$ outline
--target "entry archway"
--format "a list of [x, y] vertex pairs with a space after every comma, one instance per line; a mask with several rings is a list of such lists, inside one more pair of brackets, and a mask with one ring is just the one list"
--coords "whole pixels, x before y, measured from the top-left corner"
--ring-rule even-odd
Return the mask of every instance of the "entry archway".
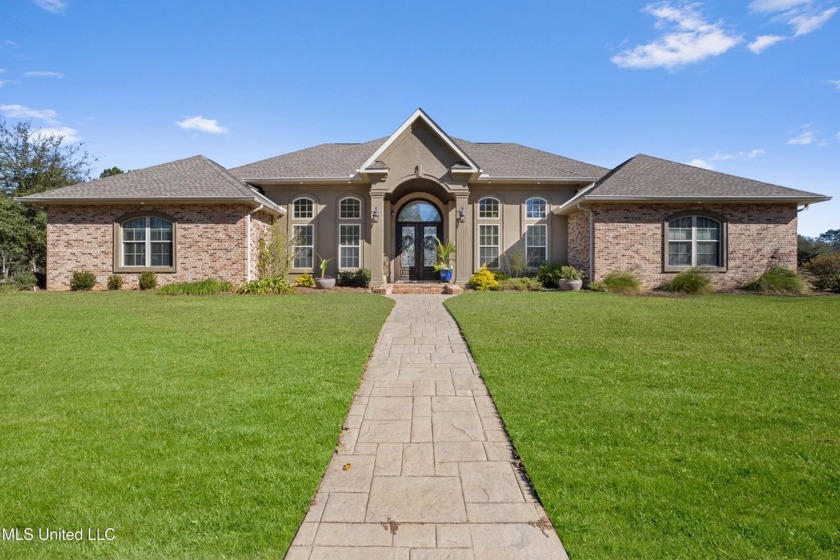
[[440, 210], [428, 200], [418, 199], [406, 203], [399, 211], [396, 222], [396, 249], [397, 279], [403, 281], [412, 281], [435, 280], [436, 276], [434, 269], [436, 253], [436, 239], [443, 239], [443, 220]]

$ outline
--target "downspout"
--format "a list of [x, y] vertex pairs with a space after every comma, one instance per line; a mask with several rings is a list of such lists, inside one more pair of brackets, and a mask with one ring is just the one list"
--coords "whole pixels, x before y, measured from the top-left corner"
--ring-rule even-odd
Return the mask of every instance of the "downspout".
[[246, 214], [246, 256], [246, 282], [250, 282], [252, 279], [252, 272], [251, 257], [252, 253], [251, 244], [251, 215], [263, 209], [265, 205], [261, 204], [256, 208]]
[[576, 204], [576, 207], [580, 210], [585, 210], [588, 212], [589, 220], [589, 267], [588, 274], [590, 283], [594, 281], [594, 213], [590, 207], [582, 207], [582, 201]]

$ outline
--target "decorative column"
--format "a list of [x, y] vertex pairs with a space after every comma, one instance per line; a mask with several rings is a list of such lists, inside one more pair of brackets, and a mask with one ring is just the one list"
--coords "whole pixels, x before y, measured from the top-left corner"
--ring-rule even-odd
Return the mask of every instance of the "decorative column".
[[[473, 230], [472, 223], [472, 212], [468, 200], [468, 193], [456, 195], [455, 208], [455, 220], [456, 232], [455, 241], [457, 245], [454, 282], [460, 285], [465, 285], [472, 275], [473, 251], [472, 234]], [[462, 210], [464, 213], [463, 223], [459, 220]]]
[[385, 248], [384, 243], [385, 236], [384, 233], [386, 225], [388, 222], [388, 217], [384, 207], [384, 194], [380, 193], [370, 193], [371, 225], [371, 248], [370, 255], [365, 258], [366, 266], [372, 271], [371, 288], [382, 287], [386, 282], [384, 271]]

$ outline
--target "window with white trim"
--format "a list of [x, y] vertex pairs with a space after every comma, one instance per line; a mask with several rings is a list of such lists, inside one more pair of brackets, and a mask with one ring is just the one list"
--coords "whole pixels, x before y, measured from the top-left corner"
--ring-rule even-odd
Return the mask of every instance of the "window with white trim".
[[314, 217], [315, 207], [314, 200], [307, 198], [299, 198], [293, 201], [293, 219], [310, 219]]
[[174, 264], [174, 223], [158, 216], [140, 216], [125, 221], [120, 224], [121, 253], [122, 257], [120, 267], [127, 267], [151, 268], [155, 267], [172, 268]]
[[314, 225], [309, 224], [305, 225], [292, 225], [293, 261], [293, 268], [298, 269], [312, 269], [314, 265]]
[[541, 198], [530, 198], [525, 202], [526, 210], [526, 218], [531, 219], [541, 219], [546, 217], [547, 213], [547, 204], [545, 200]]
[[339, 268], [344, 269], [357, 269], [361, 268], [361, 224], [339, 224]]
[[339, 204], [339, 219], [361, 219], [361, 201], [356, 198], [343, 198]]
[[499, 256], [500, 226], [496, 224], [479, 224], [479, 257], [480, 265], [486, 265], [488, 268], [495, 269], [499, 268]]
[[543, 263], [547, 261], [547, 226], [543, 224], [533, 224], [526, 227], [525, 243], [526, 247], [527, 265], [530, 268], [537, 268]]
[[721, 268], [725, 267], [724, 242], [725, 223], [711, 217], [698, 215], [678, 215], [665, 222], [665, 271], [674, 271], [694, 267], [706, 267]]
[[499, 200], [491, 197], [487, 197], [479, 200], [478, 203], [478, 217], [481, 219], [498, 219], [500, 216], [500, 205]]

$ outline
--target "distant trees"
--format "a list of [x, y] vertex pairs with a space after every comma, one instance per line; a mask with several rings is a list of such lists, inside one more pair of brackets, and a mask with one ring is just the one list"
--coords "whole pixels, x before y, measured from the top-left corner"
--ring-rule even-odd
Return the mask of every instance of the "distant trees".
[[840, 252], [840, 229], [831, 229], [815, 237], [809, 237], [798, 235], [798, 256], [798, 265], [802, 266], [809, 261], [822, 254]]
[[46, 211], [33, 205], [14, 202], [13, 197], [30, 195], [82, 182], [88, 179], [94, 158], [79, 145], [68, 145], [61, 134], [45, 132], [32, 127], [31, 122], [23, 121], [10, 126], [0, 117], [0, 272], [5, 278], [13, 271], [43, 271], [45, 264], [46, 222]]
[[99, 178], [103, 178], [111, 176], [126, 173], [118, 167], [115, 166], [104, 170], [100, 173]]

